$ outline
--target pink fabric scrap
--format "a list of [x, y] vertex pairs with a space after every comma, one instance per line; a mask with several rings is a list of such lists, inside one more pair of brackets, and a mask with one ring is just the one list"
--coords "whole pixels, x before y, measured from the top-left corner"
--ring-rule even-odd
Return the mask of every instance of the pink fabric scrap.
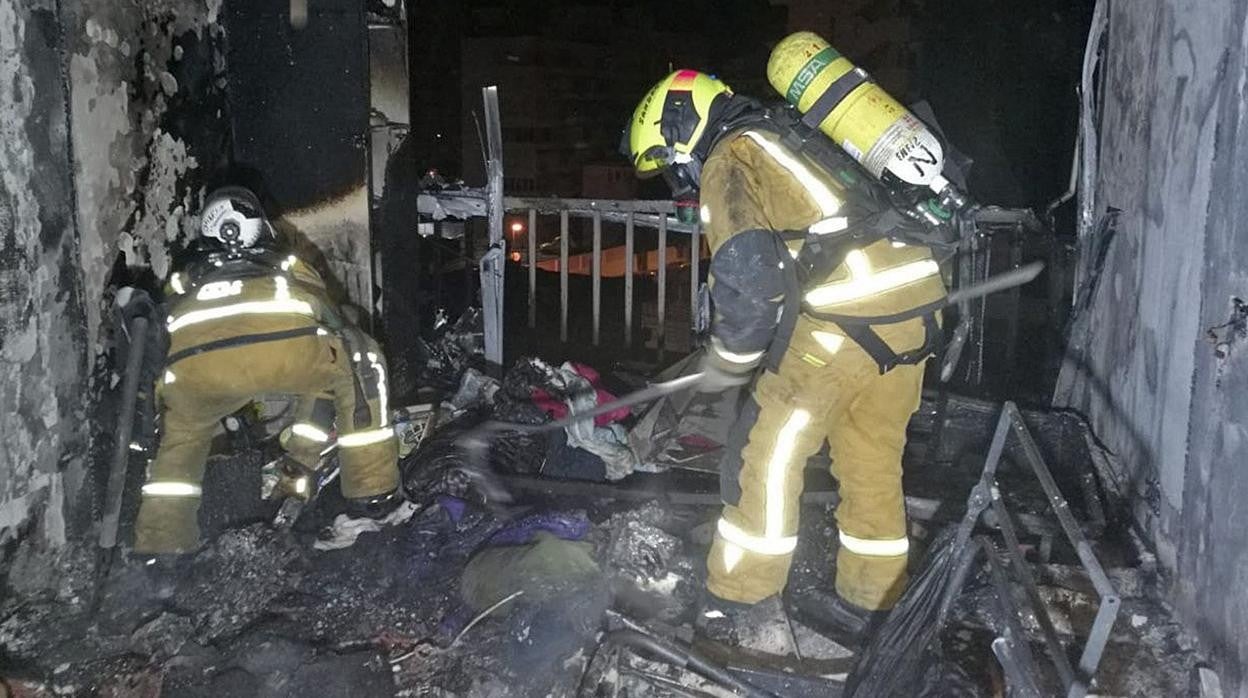
[[[567, 417], [569, 413], [568, 405], [541, 388], [533, 388], [531, 395], [534, 404], [556, 420]], [[577, 374], [589, 381], [595, 390], [597, 406], [616, 400], [614, 395], [600, 387], [601, 378], [599, 373], [588, 365], [572, 362], [572, 367]], [[630, 410], [625, 407], [605, 413], [594, 418], [595, 426], [601, 427], [613, 423], [621, 421], [630, 415]]]

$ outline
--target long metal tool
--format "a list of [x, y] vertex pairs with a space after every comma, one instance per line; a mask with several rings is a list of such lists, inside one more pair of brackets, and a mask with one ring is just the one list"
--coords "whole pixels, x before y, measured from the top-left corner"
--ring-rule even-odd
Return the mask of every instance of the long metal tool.
[[130, 346], [124, 371], [121, 396], [118, 406], [115, 439], [103, 511], [101, 517], [92, 602], [92, 609], [98, 607], [102, 589], [115, 555], [123, 496], [126, 479], [135, 412], [135, 405], [140, 382], [150, 320], [142, 315], [133, 319], [129, 327]]
[[653, 384], [613, 401], [599, 405], [589, 410], [573, 413], [561, 419], [536, 425], [519, 423], [496, 421], [485, 422], [460, 437], [460, 444], [469, 447], [479, 447], [502, 433], [511, 432], [526, 434], [540, 434], [560, 430], [570, 425], [624, 408], [647, 402], [695, 386], [703, 377], [704, 373], [698, 372], [664, 382]]
[[951, 340], [947, 343], [940, 376], [942, 382], [949, 382], [960, 361], [962, 353], [970, 334], [969, 309], [968, 302], [994, 293], [1011, 289], [1028, 283], [1036, 278], [1044, 268], [1044, 263], [1039, 261], [990, 277], [979, 283], [966, 286], [949, 293], [944, 302], [943, 307], [960, 305], [961, 319], [952, 334]]
[[699, 372], [660, 383], [654, 384], [618, 399], [552, 422], [535, 425], [500, 421], [488, 421], [461, 435], [455, 443], [467, 452], [466, 465], [458, 469], [469, 479], [489, 503], [505, 503], [513, 500], [504, 480], [491, 470], [488, 463], [489, 442], [507, 433], [516, 433], [534, 435], [560, 430], [572, 424], [620, 409], [647, 402], [694, 386], [702, 379], [703, 373]]

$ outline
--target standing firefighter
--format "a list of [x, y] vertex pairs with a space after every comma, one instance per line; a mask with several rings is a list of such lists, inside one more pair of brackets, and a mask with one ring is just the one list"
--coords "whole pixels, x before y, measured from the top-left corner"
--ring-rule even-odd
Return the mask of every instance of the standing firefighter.
[[199, 543], [198, 514], [202, 479], [214, 431], [221, 420], [262, 394], [296, 395], [295, 422], [281, 437], [282, 445], [295, 468], [314, 469], [337, 433], [343, 494], [363, 513], [378, 514], [398, 503], [397, 441], [389, 424], [385, 362], [374, 339], [343, 321], [340, 310], [330, 301], [321, 277], [302, 260], [278, 249], [277, 240], [255, 194], [241, 187], [226, 187], [209, 195], [202, 213], [200, 250], [193, 262], [170, 277], [167, 328], [170, 344], [157, 394], [162, 407], [160, 446], [143, 489], [134, 549], [139, 554], [176, 554], [194, 551]]
[[707, 391], [745, 384], [762, 368], [721, 462], [721, 491], [725, 504], [708, 560], [707, 601], [701, 620], [704, 633], [730, 639], [744, 607], [783, 592], [796, 545], [804, 464], [827, 440], [840, 489], [835, 607], [825, 610], [850, 634], [860, 633], [875, 612], [891, 608], [905, 587], [908, 545], [900, 463], [909, 419], [919, 404], [925, 361], [938, 347], [940, 330], [934, 310], [947, 296], [939, 268], [924, 240], [931, 227], [894, 207], [888, 191], [837, 146], [801, 124], [790, 108], [765, 109], [706, 74], [683, 69], [658, 82], [636, 109], [626, 135], [626, 148], [640, 176], [663, 173], [679, 199], [700, 190], [701, 220], [712, 255], [709, 272], [714, 311], [711, 340], [703, 366]]

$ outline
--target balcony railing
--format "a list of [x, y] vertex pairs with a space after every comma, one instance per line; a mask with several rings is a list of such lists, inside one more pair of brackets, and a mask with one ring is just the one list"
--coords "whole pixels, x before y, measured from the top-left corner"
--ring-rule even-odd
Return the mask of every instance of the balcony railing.
[[[538, 271], [559, 273], [559, 341], [569, 341], [571, 276], [589, 274], [591, 286], [591, 343], [597, 347], [602, 342], [603, 312], [603, 277], [623, 279], [622, 323], [625, 344], [632, 347], [638, 326], [637, 276], [653, 276], [657, 287], [655, 293], [656, 346], [661, 356], [667, 346], [668, 296], [669, 274], [677, 267], [686, 267], [689, 304], [689, 331], [696, 334], [702, 330], [701, 286], [702, 244], [699, 225], [679, 222], [674, 202], [661, 200], [623, 200], [519, 197], [503, 198], [503, 207], [509, 218], [525, 221], [523, 251], [513, 247], [511, 260], [521, 263], [527, 272], [527, 326], [533, 330], [539, 325]], [[421, 213], [436, 219], [487, 217], [487, 199], [485, 190], [463, 189], [422, 194], [419, 203]], [[590, 220], [592, 245], [588, 254], [571, 252], [572, 219]], [[552, 218], [558, 218], [558, 255], [543, 258], [538, 251], [544, 230], [541, 223], [553, 224]], [[604, 223], [622, 229], [623, 243], [604, 250]], [[640, 231], [653, 231], [654, 247], [638, 253]], [[672, 236], [687, 237], [687, 244], [673, 245]], [[495, 277], [482, 276], [483, 296], [491, 292], [483, 286]]]

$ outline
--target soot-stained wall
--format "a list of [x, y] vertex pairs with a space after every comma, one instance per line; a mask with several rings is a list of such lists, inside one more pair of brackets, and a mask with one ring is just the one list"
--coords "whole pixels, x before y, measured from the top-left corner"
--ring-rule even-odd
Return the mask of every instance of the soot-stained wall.
[[66, 123], [66, 87], [62, 72], [62, 34], [53, 0], [0, 0], [0, 361], [0, 431], [4, 436], [4, 447], [0, 449], [0, 545], [25, 537], [39, 546], [56, 545], [65, 539], [65, 521], [61, 505], [67, 489], [66, 477], [81, 481], [87, 440], [80, 397], [85, 384], [86, 364], [83, 303], [74, 220], [70, 161]]
[[1248, 659], [1248, 548], [1242, 535], [1248, 523], [1248, 346], [1243, 317], [1235, 314], [1235, 299], [1248, 299], [1248, 157], [1248, 50], [1248, 1], [1153, 0], [1149, 2], [1111, 2], [1100, 134], [1100, 162], [1094, 195], [1095, 211], [1122, 210], [1087, 316], [1088, 342], [1072, 347], [1058, 399], [1087, 413], [1099, 437], [1117, 454], [1129, 473], [1137, 518], [1148, 530], [1165, 568], [1173, 574], [1176, 605], [1223, 664], [1233, 695], [1248, 696], [1242, 673]]
[[84, 0], [68, 3], [51, 0], [0, 0], [0, 232], [0, 429], [6, 441], [0, 452], [0, 543], [7, 544], [0, 563], [39, 554], [90, 522], [93, 496], [114, 415], [103, 409], [116, 378], [110, 357], [112, 331], [108, 309], [115, 285], [161, 276], [191, 230], [205, 179], [227, 152], [224, 108], [224, 33], [217, 21], [221, 0]]

